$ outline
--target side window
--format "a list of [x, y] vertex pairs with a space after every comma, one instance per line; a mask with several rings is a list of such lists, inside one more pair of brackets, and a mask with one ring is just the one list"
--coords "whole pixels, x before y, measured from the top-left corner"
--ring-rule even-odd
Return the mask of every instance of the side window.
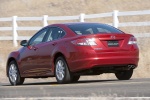
[[51, 41], [56, 40], [62, 38], [65, 34], [65, 32], [61, 29], [57, 27], [51, 27], [48, 33], [49, 34], [47, 40], [47, 41]]
[[31, 39], [29, 43], [29, 45], [35, 45], [40, 43], [43, 42], [44, 38], [44, 37], [46, 34], [48, 29], [46, 28], [42, 30], [37, 33], [36, 32], [36, 36], [35, 34]]

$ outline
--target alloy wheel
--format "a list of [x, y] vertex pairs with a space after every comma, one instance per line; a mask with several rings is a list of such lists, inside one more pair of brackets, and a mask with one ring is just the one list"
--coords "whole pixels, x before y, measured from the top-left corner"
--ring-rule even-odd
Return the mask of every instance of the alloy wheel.
[[9, 77], [11, 82], [15, 84], [17, 80], [17, 74], [18, 76], [17, 72], [18, 74], [17, 69], [17, 68], [15, 64], [11, 64], [9, 68]]
[[65, 66], [64, 68], [65, 65], [62, 60], [59, 60], [56, 65], [56, 73], [57, 77], [59, 80], [63, 80], [65, 76]]

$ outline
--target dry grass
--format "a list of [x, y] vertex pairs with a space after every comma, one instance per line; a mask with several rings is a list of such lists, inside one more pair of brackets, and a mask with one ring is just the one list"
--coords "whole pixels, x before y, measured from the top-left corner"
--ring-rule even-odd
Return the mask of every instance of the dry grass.
[[[107, 12], [111, 12], [114, 10], [125, 11], [129, 11], [146, 10], [150, 9], [150, 5], [149, 0], [60, 0], [30, 0], [1, 0], [0, 7], [0, 17], [10, 17], [16, 15], [20, 17], [35, 16], [42, 16], [46, 14], [46, 15], [51, 16], [62, 16], [75, 15], [79, 15], [80, 13], [91, 14], [102, 13]], [[135, 71], [133, 78], [146, 78], [150, 77], [149, 70], [150, 72], [150, 66], [149, 62], [150, 60], [150, 55], [149, 53], [150, 49], [148, 44], [150, 43], [150, 38], [138, 38], [138, 42], [140, 50], [140, 60], [138, 68]], [[12, 44], [12, 41], [0, 41], [0, 78], [1, 82], [5, 82], [7, 81], [5, 73], [5, 66], [7, 57], [10, 52], [18, 49], [19, 47], [18, 48], [14, 48]], [[143, 16], [123, 17], [119, 17], [119, 21], [121, 22], [142, 21], [150, 21], [150, 15], [145, 15], [147, 16]], [[142, 33], [142, 32], [146, 33], [150, 33], [149, 27], [143, 27], [122, 27], [121, 29], [129, 33]], [[91, 77], [83, 77], [80, 79], [88, 79], [86, 80], [95, 79], [108, 79], [115, 78], [113, 74], [105, 74], [103, 75]], [[92, 22], [112, 23], [112, 18], [98, 18], [94, 19], [89, 19], [85, 21]], [[29, 22], [24, 23], [22, 22], [18, 22], [19, 26], [42, 26], [42, 23], [38, 22], [33, 22], [35, 23]], [[35, 32], [33, 31], [27, 31], [25, 32], [19, 31], [19, 35], [30, 35], [30, 36]], [[6, 23], [0, 22], [0, 26], [12, 26], [12, 23], [8, 22]], [[11, 32], [0, 32], [0, 36], [11, 35], [12, 35]], [[49, 24], [53, 23], [57, 23], [59, 21], [49, 21]], [[75, 20], [76, 22], [79, 20]], [[60, 22], [64, 22], [66, 21], [62, 21]]]
[[0, 10], [1, 12], [0, 17], [9, 17], [14, 15], [23, 16], [41, 16], [45, 14], [47, 14], [50, 16], [69, 15], [77, 15], [83, 12], [87, 14], [96, 13], [110, 12], [113, 10], [125, 11], [140, 10], [150, 9], [150, 7], [149, 0], [60, 0], [62, 1], [58, 0], [36, 0], [1, 0], [0, 6]]

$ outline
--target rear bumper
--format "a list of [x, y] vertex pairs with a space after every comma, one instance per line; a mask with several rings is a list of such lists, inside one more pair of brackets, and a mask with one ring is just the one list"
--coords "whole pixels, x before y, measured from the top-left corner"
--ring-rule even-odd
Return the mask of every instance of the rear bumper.
[[138, 51], [133, 52], [123, 53], [124, 54], [120, 55], [117, 53], [111, 54], [106, 56], [106, 54], [102, 55], [104, 54], [98, 54], [100, 55], [96, 54], [94, 56], [94, 54], [91, 56], [87, 56], [84, 58], [82, 58], [83, 57], [80, 55], [78, 56], [81, 56], [81, 58], [80, 59], [74, 60], [73, 60], [69, 63], [69, 67], [72, 73], [73, 72], [80, 71], [82, 70], [91, 69], [95, 67], [104, 67], [108, 65], [109, 66], [116, 66], [118, 67], [119, 65], [124, 66], [131, 65], [135, 65], [137, 68], [139, 59]]

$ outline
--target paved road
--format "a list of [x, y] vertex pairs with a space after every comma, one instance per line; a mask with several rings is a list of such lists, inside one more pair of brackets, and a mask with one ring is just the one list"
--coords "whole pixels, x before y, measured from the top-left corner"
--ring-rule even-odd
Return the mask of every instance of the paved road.
[[96, 80], [86, 81], [82, 80], [77, 83], [69, 84], [58, 84], [55, 82], [51, 82], [33, 83], [25, 83], [24, 85], [18, 86], [11, 86], [6, 83], [0, 84], [0, 98], [7, 98], [26, 97], [80, 97], [99, 96], [105, 96], [130, 97], [150, 97], [150, 79], [135, 79], [124, 81], [119, 81], [115, 79], [113, 80]]

